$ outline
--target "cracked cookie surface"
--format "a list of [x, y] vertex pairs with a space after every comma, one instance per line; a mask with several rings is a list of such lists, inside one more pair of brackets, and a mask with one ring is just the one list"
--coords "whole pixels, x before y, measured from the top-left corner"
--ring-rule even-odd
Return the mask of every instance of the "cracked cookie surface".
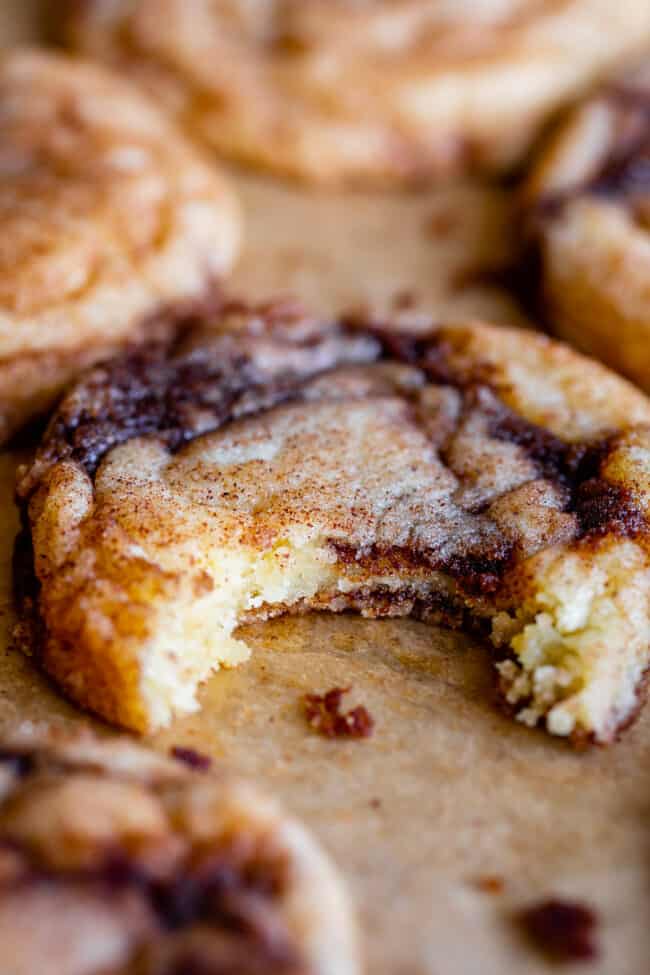
[[609, 86], [574, 109], [560, 125], [539, 157], [523, 190], [525, 232], [533, 263], [533, 283], [545, 321], [553, 332], [629, 377], [648, 392], [650, 379], [650, 61], [645, 68]]
[[548, 113], [621, 58], [643, 47], [650, 37], [650, 12], [643, 0], [522, 0], [457, 0], [433, 3], [426, 0], [201, 0], [73, 0], [68, 20], [68, 38], [75, 47], [120, 66], [153, 90], [192, 129], [224, 155], [293, 177], [326, 184], [412, 181], [469, 170], [503, 168], [520, 158]]
[[142, 731], [168, 723], [173, 715], [196, 708], [196, 687], [218, 665], [233, 666], [245, 660], [249, 650], [233, 631], [244, 621], [312, 609], [357, 610], [368, 616], [405, 615], [480, 631], [494, 646], [502, 696], [522, 722], [544, 723], [552, 733], [609, 742], [635, 712], [648, 659], [650, 573], [647, 514], [650, 485], [650, 404], [640, 392], [596, 364], [538, 335], [480, 324], [437, 328], [404, 312], [389, 323], [352, 320], [323, 324], [293, 309], [231, 305], [219, 319], [176, 343], [117, 360], [89, 374], [60, 405], [31, 468], [22, 471], [18, 488], [31, 535], [37, 587], [26, 599], [40, 621], [34, 654], [70, 697], [113, 721]]
[[356, 938], [350, 905], [334, 868], [302, 826], [285, 815], [274, 802], [228, 772], [203, 768], [207, 762], [190, 750], [178, 749], [176, 762], [122, 740], [40, 735], [32, 731], [16, 735], [0, 747], [0, 932], [3, 948], [3, 971], [10, 975], [29, 975], [43, 971], [57, 975], [175, 975], [182, 973], [261, 975], [355, 975], [358, 970]]
[[160, 309], [207, 301], [218, 276], [228, 271], [239, 246], [239, 214], [229, 186], [143, 94], [106, 70], [59, 55], [17, 50], [0, 59], [0, 215], [4, 226], [0, 255], [0, 443], [47, 406], [79, 371], [126, 344], [170, 329]]

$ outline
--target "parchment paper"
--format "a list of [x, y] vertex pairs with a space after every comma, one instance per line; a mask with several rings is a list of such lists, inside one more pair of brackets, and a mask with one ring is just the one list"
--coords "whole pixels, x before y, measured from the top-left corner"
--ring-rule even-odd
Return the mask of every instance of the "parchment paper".
[[[650, 849], [648, 819], [650, 804], [650, 709], [613, 749], [576, 753], [564, 744], [511, 723], [494, 709], [488, 650], [464, 637], [408, 621], [372, 621], [323, 615], [248, 627], [254, 651], [250, 664], [215, 676], [201, 692], [202, 712], [180, 721], [150, 742], [157, 749], [185, 743], [232, 764], [275, 793], [317, 833], [344, 873], [357, 900], [371, 975], [534, 975], [554, 971], [524, 941], [512, 919], [514, 910], [545, 895], [574, 896], [592, 903], [601, 914], [601, 962], [565, 970], [603, 975], [645, 975], [650, 969]], [[501, 321], [521, 321], [515, 308], [493, 289], [471, 285], [476, 269], [501, 265], [508, 255], [507, 207], [502, 191], [463, 187], [398, 198], [313, 196], [257, 178], [239, 178], [247, 219], [248, 244], [233, 286], [255, 297], [294, 292], [324, 312], [366, 301], [384, 305], [396, 291], [415, 291], [423, 304], [444, 318], [479, 314]], [[0, 729], [26, 721], [100, 725], [65, 703], [25, 659], [10, 651], [9, 558], [17, 520], [11, 502], [15, 455], [0, 455], [0, 639]], [[332, 742], [317, 737], [305, 724], [298, 705], [301, 694], [335, 687], [351, 685], [350, 704], [365, 703], [377, 722], [374, 737], [360, 742]], [[2, 0], [0, 18], [5, 37], [28, 34], [29, 2]], [[482, 893], [475, 881], [490, 875], [504, 879], [502, 894]]]

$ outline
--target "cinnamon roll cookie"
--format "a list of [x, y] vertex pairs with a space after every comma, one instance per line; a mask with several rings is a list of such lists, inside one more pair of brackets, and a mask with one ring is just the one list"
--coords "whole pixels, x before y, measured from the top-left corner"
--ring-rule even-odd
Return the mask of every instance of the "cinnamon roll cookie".
[[[119, 66], [140, 79], [192, 129], [224, 155], [283, 174], [325, 184], [413, 181], [471, 169], [499, 169], [519, 159], [548, 113], [620, 59], [650, 42], [650, 11], [646, 0], [409, 0], [118, 0], [69, 0], [66, 36], [75, 47]], [[54, 15], [60, 20], [60, 4], [54, 4]]]
[[144, 732], [196, 708], [196, 690], [212, 671], [241, 664], [250, 651], [235, 629], [242, 622], [309, 610], [356, 610], [369, 617], [409, 615], [482, 633], [492, 647], [502, 698], [523, 723], [544, 725], [553, 734], [608, 743], [635, 714], [650, 653], [650, 402], [623, 379], [538, 334], [475, 323], [438, 329], [399, 315], [392, 323], [353, 321], [324, 324], [286, 309], [233, 306], [220, 322], [177, 343], [120, 358], [88, 374], [59, 406], [32, 466], [21, 471], [18, 489], [27, 528], [19, 544], [18, 575], [25, 581], [23, 635], [28, 649], [71, 699], [116, 723]]
[[542, 153], [524, 189], [526, 246], [534, 264], [533, 286], [541, 303], [541, 311], [549, 327], [560, 336], [618, 370], [650, 392], [650, 62], [646, 68], [627, 79], [607, 87], [571, 112]]
[[3, 230], [0, 246], [0, 442], [5, 440], [23, 423], [48, 406], [64, 384], [81, 369], [128, 341], [141, 341], [149, 329], [169, 329], [161, 308], [204, 302], [215, 285], [215, 278], [229, 269], [238, 247], [239, 219], [236, 203], [226, 183], [143, 94], [103, 69], [52, 54], [22, 51], [5, 55], [0, 62], [0, 218]]
[[355, 975], [359, 970], [354, 925], [346, 894], [332, 865], [305, 830], [255, 789], [228, 774], [206, 770], [207, 760], [190, 750], [176, 750], [180, 760], [165, 759], [124, 740], [71, 739], [57, 742], [24, 734], [0, 747], [0, 929], [3, 975], [178, 975], [185, 973], [260, 975]]

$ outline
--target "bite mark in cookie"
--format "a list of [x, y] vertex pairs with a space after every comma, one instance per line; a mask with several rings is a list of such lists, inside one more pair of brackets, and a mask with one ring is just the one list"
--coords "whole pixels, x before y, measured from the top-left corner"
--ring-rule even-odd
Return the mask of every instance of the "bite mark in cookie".
[[46, 738], [28, 734], [4, 743], [0, 757], [0, 925], [4, 966], [13, 973], [51, 972], [56, 975], [171, 975], [182, 972], [253, 975], [353, 975], [359, 970], [354, 925], [346, 895], [334, 870], [309, 835], [266, 798], [222, 770], [201, 774], [124, 741]]
[[480, 631], [497, 647], [501, 692], [522, 722], [543, 722], [552, 733], [610, 741], [634, 711], [648, 657], [650, 570], [648, 551], [650, 403], [623, 381], [540, 336], [477, 324], [444, 328], [353, 322], [322, 324], [309, 317], [235, 306], [218, 323], [186, 336], [180, 344], [114, 362], [90, 374], [63, 402], [30, 469], [22, 473], [19, 490], [32, 538], [42, 639], [36, 656], [70, 696], [113, 721], [141, 730], [167, 723], [172, 715], [196, 708], [195, 688], [217, 665], [234, 666], [249, 654], [234, 630], [242, 622], [305, 609], [356, 610], [368, 616], [412, 616]]

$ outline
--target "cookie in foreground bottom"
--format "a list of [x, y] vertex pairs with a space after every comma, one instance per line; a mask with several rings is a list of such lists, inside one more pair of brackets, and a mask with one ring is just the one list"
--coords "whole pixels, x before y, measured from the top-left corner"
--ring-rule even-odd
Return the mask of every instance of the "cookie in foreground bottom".
[[18, 488], [27, 526], [22, 573], [29, 574], [31, 536], [36, 584], [23, 600], [36, 618], [28, 648], [69, 697], [116, 723], [139, 730], [155, 728], [197, 707], [196, 690], [215, 668], [243, 663], [250, 650], [235, 632], [238, 623], [304, 610], [359, 611], [367, 616], [408, 616], [470, 629], [491, 645], [503, 698], [523, 723], [542, 723], [554, 734], [610, 742], [636, 711], [650, 649], [650, 402], [639, 391], [603, 367], [538, 334], [476, 323], [440, 328], [403, 314], [390, 323], [355, 321], [323, 323], [280, 307], [256, 309], [237, 304], [181, 342], [118, 359], [88, 374], [62, 403], [29, 470], [22, 471]]
[[0, 752], [0, 935], [4, 975], [35, 975], [46, 970], [53, 975], [175, 975], [183, 973], [266, 975], [355, 975], [359, 971], [355, 931], [350, 906], [335, 870], [306, 831], [253, 788], [225, 772], [191, 769], [205, 762], [191, 750], [177, 753], [190, 765], [164, 758], [124, 740], [70, 739], [58, 741], [28, 734], [3, 742]]

